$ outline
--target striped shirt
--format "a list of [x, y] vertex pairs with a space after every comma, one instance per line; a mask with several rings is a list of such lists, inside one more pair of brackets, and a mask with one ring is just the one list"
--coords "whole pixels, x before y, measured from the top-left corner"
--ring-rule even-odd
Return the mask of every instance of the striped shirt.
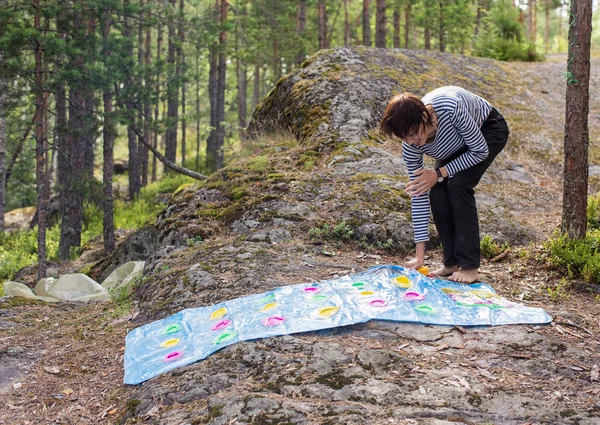
[[[402, 156], [406, 164], [411, 182], [415, 177], [414, 172], [424, 168], [423, 155], [425, 154], [437, 160], [444, 160], [466, 146], [468, 150], [445, 166], [450, 178], [459, 172], [475, 165], [487, 158], [489, 151], [485, 140], [481, 131], [481, 127], [491, 111], [492, 107], [486, 100], [462, 88], [453, 86], [445, 86], [428, 93], [421, 99], [425, 105], [430, 104], [435, 111], [438, 122], [437, 131], [433, 142], [420, 147], [412, 146], [403, 141], [402, 146]], [[430, 212], [429, 195], [425, 194], [412, 197], [412, 213], [415, 242], [428, 241], [428, 228]]]

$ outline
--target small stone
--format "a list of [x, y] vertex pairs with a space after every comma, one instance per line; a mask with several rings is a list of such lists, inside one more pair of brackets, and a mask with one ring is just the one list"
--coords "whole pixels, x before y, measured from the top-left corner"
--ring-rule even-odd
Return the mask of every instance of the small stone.
[[599, 381], [600, 379], [600, 375], [599, 366], [596, 364], [594, 364], [591, 369], [590, 376], [591, 381]]

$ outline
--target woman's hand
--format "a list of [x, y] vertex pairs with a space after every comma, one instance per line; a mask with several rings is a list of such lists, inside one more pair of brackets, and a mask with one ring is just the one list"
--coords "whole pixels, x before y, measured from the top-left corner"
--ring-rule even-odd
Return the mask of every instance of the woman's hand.
[[410, 197], [417, 196], [424, 194], [436, 184], [438, 178], [437, 174], [435, 170], [418, 170], [414, 173], [417, 177], [406, 185], [406, 191]]
[[418, 258], [415, 258], [406, 262], [405, 263], [404, 267], [416, 270], [423, 266], [424, 264], [424, 260], [417, 257]]

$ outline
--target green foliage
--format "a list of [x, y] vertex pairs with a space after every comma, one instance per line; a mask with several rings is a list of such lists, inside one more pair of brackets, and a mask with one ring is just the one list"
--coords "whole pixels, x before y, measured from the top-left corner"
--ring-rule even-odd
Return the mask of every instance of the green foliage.
[[[24, 267], [37, 262], [37, 227], [31, 230], [12, 233], [0, 233], [0, 281], [10, 280], [17, 271]], [[49, 260], [54, 260], [58, 258], [58, 246], [60, 235], [60, 231], [57, 225], [47, 231], [47, 255]]]
[[501, 245], [496, 242], [488, 235], [485, 235], [481, 238], [480, 243], [481, 253], [482, 257], [487, 259], [491, 259], [501, 254], [510, 248], [508, 243], [501, 244]]
[[476, 56], [482, 56], [500, 60], [511, 61], [539, 61], [544, 58], [537, 52], [535, 45], [525, 40], [523, 33], [523, 27], [519, 19], [519, 13], [518, 9], [513, 7], [512, 0], [500, 0], [494, 3], [489, 15], [482, 20], [482, 27], [479, 35], [474, 44], [473, 53]]
[[569, 296], [567, 290], [570, 286], [565, 278], [562, 278], [559, 282], [552, 286], [547, 287], [547, 292], [550, 297], [552, 301], [557, 302], [561, 300], [567, 299]]
[[600, 229], [600, 191], [597, 194], [588, 198], [587, 211], [587, 221], [589, 229]]
[[324, 240], [329, 240], [348, 241], [354, 238], [354, 230], [344, 221], [343, 221], [333, 226], [325, 224], [321, 227], [317, 227], [309, 229], [309, 236], [312, 238], [316, 238]]
[[548, 262], [553, 266], [563, 271], [566, 277], [580, 277], [584, 279], [588, 282], [600, 283], [600, 230], [590, 230], [585, 238], [579, 240], [571, 239], [564, 235], [557, 235], [546, 242], [544, 247], [548, 254]]

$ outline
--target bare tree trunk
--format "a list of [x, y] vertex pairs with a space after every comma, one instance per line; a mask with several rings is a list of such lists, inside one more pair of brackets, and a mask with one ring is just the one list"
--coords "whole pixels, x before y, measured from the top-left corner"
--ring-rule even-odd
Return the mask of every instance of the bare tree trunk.
[[299, 68], [304, 61], [306, 56], [304, 41], [303, 39], [306, 26], [306, 5], [305, 0], [301, 0], [297, 2], [297, 14], [296, 35], [299, 45], [298, 52], [296, 58], [296, 64]]
[[[84, 165], [86, 176], [90, 181], [93, 179], [94, 161], [94, 152], [96, 125], [90, 123], [86, 125], [88, 130], [84, 135], [83, 145], [84, 149]], [[92, 121], [95, 120], [95, 102], [93, 90], [86, 88], [84, 91], [84, 101], [86, 116], [86, 120]], [[94, 36], [96, 28], [96, 23], [95, 19], [89, 19], [87, 29], [86, 40], [88, 44], [88, 54], [90, 58], [93, 58], [95, 53]]]
[[[80, 82], [71, 86], [69, 96], [69, 115], [67, 171], [64, 193], [64, 202], [61, 206], [62, 214], [61, 232], [59, 246], [59, 258], [68, 259], [71, 253], [71, 248], [78, 248], [81, 243], [81, 237], [83, 213], [83, 207], [82, 184], [85, 180], [84, 135], [87, 130], [86, 126], [87, 112], [85, 108], [84, 83]], [[81, 29], [85, 26], [81, 11], [75, 11], [73, 18], [73, 28], [74, 40], [77, 45], [84, 45]], [[72, 59], [71, 68], [84, 74], [84, 53], [80, 53]]]
[[200, 54], [199, 49], [196, 52], [196, 112], [195, 117], [196, 115], [196, 168], [195, 166], [196, 171], [200, 171], [200, 143], [201, 139], [200, 126], [200, 119], [201, 115], [200, 110], [200, 73], [199, 60]]
[[[145, 57], [144, 59], [146, 71], [145, 72], [147, 89], [144, 100], [144, 129], [149, 141], [154, 140], [154, 136], [150, 126], [151, 120], [152, 109], [149, 97], [150, 93], [150, 88], [153, 84], [152, 77], [150, 73], [151, 63], [151, 26], [146, 23], [146, 28], [144, 44], [144, 51]], [[141, 165], [141, 182], [142, 188], [148, 184], [149, 164], [149, 149], [143, 144], [141, 144], [142, 148], [140, 157]], [[148, 0], [146, 4], [150, 5], [150, 0]], [[150, 18], [148, 13], [145, 18]]]
[[[186, 95], [185, 72], [185, 55], [183, 47], [185, 40], [184, 25], [180, 23], [178, 31], [179, 43], [178, 52], [178, 66], [179, 70], [177, 73], [177, 80], [181, 82], [181, 106], [182, 110], [181, 117], [181, 128], [182, 134], [181, 138], [182, 154], [182, 166], [185, 166], [186, 152], [186, 129], [187, 125], [186, 120]], [[184, 20], [184, 0], [180, 0], [180, 19]]]
[[225, 101], [226, 79], [226, 48], [228, 35], [225, 29], [227, 18], [229, 5], [228, 0], [221, 0], [220, 15], [220, 22], [221, 28], [219, 36], [219, 49], [217, 75], [217, 120], [216, 143], [216, 155], [214, 164], [216, 168], [212, 169], [215, 171], [223, 167], [224, 163], [224, 153], [225, 131], [223, 124], [225, 120]]
[[387, 20], [386, 11], [387, 7], [386, 4], [386, 0], [377, 0], [376, 5], [376, 27], [375, 42], [375, 46], [379, 48], [386, 48], [386, 32]]
[[363, 20], [362, 24], [363, 28], [363, 46], [371, 46], [371, 39], [370, 16], [370, 0], [363, 0]]
[[[167, 79], [167, 101], [168, 105], [167, 118], [167, 127], [165, 140], [166, 144], [165, 149], [165, 157], [172, 162], [176, 162], [177, 139], [178, 117], [179, 97], [176, 76], [177, 72], [176, 67], [176, 40], [175, 23], [173, 17], [169, 17], [168, 32], [169, 36], [168, 43], [168, 69], [175, 70], [175, 73], [171, 72]], [[172, 15], [176, 8], [176, 0], [169, 0], [172, 8], [171, 13]], [[168, 173], [169, 169], [166, 165], [163, 173]]]
[[439, 3], [439, 48], [440, 52], [445, 52], [446, 45], [445, 44], [445, 33], [444, 10], [444, 0], [439, 0], [438, 5]]
[[563, 8], [563, 4], [561, 2], [561, 4], [558, 10], [559, 10], [558, 17], [558, 34], [559, 38], [562, 38], [563, 36], [563, 26], [562, 19], [561, 19], [563, 15], [562, 12]]
[[405, 39], [404, 46], [407, 50], [408, 49], [410, 45], [410, 32], [411, 26], [410, 28], [411, 7], [411, 3], [409, 2], [408, 1], [405, 7]]
[[344, 13], [345, 17], [344, 22], [344, 43], [345, 47], [349, 47], [351, 44], [351, 26], [349, 18], [348, 5], [348, 0], [343, 0], [344, 8]]
[[318, 0], [318, 37], [319, 49], [323, 49], [327, 48], [327, 25], [326, 4], [326, 0]]
[[571, 17], [577, 17], [576, 21], [571, 21], [569, 27], [569, 49], [567, 67], [566, 109], [565, 130], [563, 206], [561, 229], [570, 238], [581, 239], [586, 236], [587, 224], [588, 151], [589, 143], [589, 132], [588, 125], [589, 103], [590, 49], [591, 42], [592, 0], [579, 0], [571, 3]]
[[[114, 206], [112, 185], [113, 173], [113, 150], [115, 135], [115, 129], [113, 123], [113, 94], [110, 89], [106, 89], [103, 94], [104, 113], [103, 134], [103, 231], [104, 253], [109, 254], [113, 252], [115, 248], [114, 221]], [[111, 11], [108, 9], [104, 10], [103, 37], [106, 42], [110, 36], [111, 24]], [[105, 43], [104, 54], [105, 58], [110, 58], [111, 52], [107, 42]]]
[[[4, 220], [5, 212], [6, 190], [6, 166], [7, 138], [7, 131], [6, 118], [7, 112], [6, 107], [8, 98], [7, 89], [4, 78], [0, 78], [0, 232], [3, 232], [5, 228], [5, 218]], [[0, 63], [3, 63], [3, 59], [2, 52], [0, 52]]]
[[[126, 107], [127, 112], [128, 126], [127, 130], [128, 138], [128, 191], [129, 199], [133, 200], [140, 190], [140, 171], [139, 150], [137, 140], [135, 133], [131, 127], [136, 122], [136, 115], [139, 115], [139, 110], [136, 111], [135, 101], [133, 69], [128, 68], [125, 80], [125, 88], [123, 91], [123, 103]], [[133, 58], [133, 37], [132, 18], [127, 15], [124, 18], [124, 27], [123, 32], [126, 56], [131, 60], [131, 68], [133, 68], [134, 63]], [[124, 4], [126, 9], [130, 3], [130, 0], [124, 0]]]
[[[155, 90], [156, 101], [154, 115], [154, 119], [155, 123], [158, 123], [159, 117], [160, 101], [161, 79], [161, 75], [162, 63], [161, 65], [163, 35], [162, 24], [160, 24], [162, 18], [159, 10], [158, 17], [157, 39], [156, 56], [157, 67], [156, 76], [156, 92]], [[157, 179], [157, 159], [155, 155], [153, 155], [152, 166], [152, 180], [154, 183]], [[158, 131], [154, 131], [153, 146], [157, 151], [158, 147]], [[160, 4], [159, 8], [162, 7], [162, 0], [159, 0]]]
[[[207, 139], [206, 162], [206, 169], [211, 171], [216, 169], [214, 163], [217, 155], [216, 148], [217, 108], [218, 110], [217, 97], [217, 85], [218, 63], [218, 55], [217, 53], [218, 43], [211, 44], [209, 51], [209, 79], [208, 88], [210, 108], [210, 131]], [[214, 11], [213, 11], [215, 23], [219, 23], [219, 14], [220, 0], [215, 0]]]
[[393, 15], [393, 45], [396, 49], [400, 48], [400, 13], [398, 9], [399, 8], [394, 8]]
[[545, 54], [547, 55], [549, 51], [549, 36], [550, 16], [550, 9], [547, 7], [545, 10], [545, 38], [544, 36], [545, 42]]
[[[244, 136], [246, 125], [247, 127], [247, 70], [245, 65], [241, 62], [239, 53], [240, 35], [240, 30], [236, 22], [235, 33], [236, 71], [237, 79], [237, 96], [238, 118], [238, 124], [239, 130], [238, 130], [240, 137]], [[246, 16], [245, 8], [242, 13]]]
[[45, 172], [45, 168], [43, 110], [44, 99], [43, 80], [43, 63], [42, 65], [43, 54], [42, 41], [37, 37], [41, 37], [41, 30], [40, 19], [41, 15], [40, 4], [40, 0], [34, 0], [34, 28], [37, 33], [35, 41], [35, 71], [34, 84], [36, 96], [35, 116], [36, 128], [35, 136], [36, 138], [36, 174], [37, 192], [38, 246], [37, 253], [38, 257], [37, 270], [37, 274], [38, 280], [46, 277], [46, 208], [47, 198]]
[[253, 87], [253, 96], [252, 107], [253, 111], [255, 110], [260, 100], [260, 66], [257, 62], [257, 64], [255, 64], [254, 74]]

